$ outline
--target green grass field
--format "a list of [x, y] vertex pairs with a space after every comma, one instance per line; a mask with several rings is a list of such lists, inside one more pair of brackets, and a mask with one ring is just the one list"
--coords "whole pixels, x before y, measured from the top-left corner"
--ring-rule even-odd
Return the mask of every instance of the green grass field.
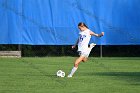
[[61, 69], [66, 72], [66, 76], [70, 71], [73, 65], [74, 57], [47, 57], [45, 58], [0, 58], [0, 93], [140, 93], [140, 58], [89, 58], [88, 62], [80, 64], [79, 68], [75, 74], [73, 78], [59, 78], [55, 75], [57, 71], [57, 70]]

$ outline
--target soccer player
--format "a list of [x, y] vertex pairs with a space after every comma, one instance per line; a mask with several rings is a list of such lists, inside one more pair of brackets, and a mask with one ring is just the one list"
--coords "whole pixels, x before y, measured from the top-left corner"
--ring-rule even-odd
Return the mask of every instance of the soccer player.
[[81, 62], [86, 62], [89, 55], [92, 49], [96, 44], [92, 43], [91, 43], [89, 47], [88, 46], [91, 36], [102, 37], [104, 34], [104, 32], [101, 32], [101, 34], [97, 34], [88, 29], [88, 27], [84, 24], [86, 23], [80, 22], [78, 25], [78, 27], [80, 31], [78, 40], [77, 40], [75, 45], [71, 47], [74, 49], [78, 43], [78, 52], [80, 57], [76, 59], [75, 64], [74, 62], [74, 67], [72, 69], [70, 73], [67, 77], [72, 77], [75, 72], [78, 68], [78, 66], [80, 63]]

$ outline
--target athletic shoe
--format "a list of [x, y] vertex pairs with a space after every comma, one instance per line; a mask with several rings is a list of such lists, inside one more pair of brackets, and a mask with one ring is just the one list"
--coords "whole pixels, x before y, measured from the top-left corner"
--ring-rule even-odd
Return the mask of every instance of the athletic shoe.
[[66, 76], [69, 78], [70, 78], [73, 76], [71, 75]]
[[91, 48], [95, 47], [96, 44], [95, 43], [91, 43], [90, 45], [90, 49]]

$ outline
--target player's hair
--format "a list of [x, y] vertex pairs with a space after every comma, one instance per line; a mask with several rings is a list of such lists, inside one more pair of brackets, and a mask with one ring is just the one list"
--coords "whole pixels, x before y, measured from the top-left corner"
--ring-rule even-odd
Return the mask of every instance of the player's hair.
[[85, 23], [81, 22], [77, 25], [79, 26], [88, 28], [88, 27]]

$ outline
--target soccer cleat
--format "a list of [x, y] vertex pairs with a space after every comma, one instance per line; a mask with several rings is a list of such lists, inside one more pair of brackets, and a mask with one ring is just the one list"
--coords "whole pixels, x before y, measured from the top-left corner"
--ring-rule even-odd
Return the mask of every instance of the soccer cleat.
[[96, 44], [95, 43], [91, 43], [90, 45], [90, 49], [91, 48], [95, 47]]
[[73, 76], [71, 75], [66, 76], [69, 78], [70, 78]]

